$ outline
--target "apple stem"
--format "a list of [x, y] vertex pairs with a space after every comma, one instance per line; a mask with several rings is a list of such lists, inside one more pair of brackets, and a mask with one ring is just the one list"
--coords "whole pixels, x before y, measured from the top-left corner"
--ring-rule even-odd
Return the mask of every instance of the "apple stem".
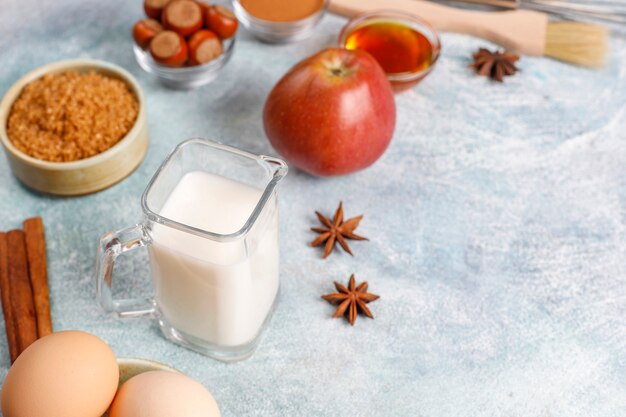
[[349, 76], [355, 72], [355, 68], [352, 68], [339, 58], [335, 57], [332, 59], [327, 59], [324, 65], [331, 75], [335, 77], [345, 78]]

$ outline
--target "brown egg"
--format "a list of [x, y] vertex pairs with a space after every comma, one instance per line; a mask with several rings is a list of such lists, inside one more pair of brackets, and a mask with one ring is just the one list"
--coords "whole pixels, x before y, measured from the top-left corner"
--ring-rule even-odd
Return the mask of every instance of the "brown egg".
[[114, 397], [118, 384], [119, 368], [114, 354], [107, 344], [96, 336], [81, 331], [61, 331], [41, 338], [28, 347], [17, 359], [9, 371], [2, 387], [1, 401], [2, 415], [6, 417], [100, 417], [107, 409]]
[[192, 379], [182, 374], [164, 371], [150, 371], [136, 376], [130, 379], [120, 387], [109, 411], [110, 417], [220, 417], [220, 412], [216, 402], [204, 386]]

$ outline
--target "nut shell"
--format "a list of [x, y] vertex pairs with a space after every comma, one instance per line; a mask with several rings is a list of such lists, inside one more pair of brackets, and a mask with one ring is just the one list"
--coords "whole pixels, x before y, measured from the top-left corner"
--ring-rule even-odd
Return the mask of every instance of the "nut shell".
[[163, 27], [157, 20], [151, 19], [142, 19], [137, 22], [133, 27], [132, 33], [134, 41], [142, 48], [144, 49], [148, 47], [152, 39], [159, 33], [163, 31]]
[[220, 39], [215, 33], [209, 30], [201, 30], [193, 34], [189, 41], [189, 63], [192, 65], [200, 65], [208, 62], [220, 56], [223, 52], [223, 47]]
[[144, 11], [149, 18], [156, 19], [160, 19], [162, 11], [165, 7], [171, 0], [144, 0], [143, 8], [144, 6]]
[[180, 67], [184, 65], [188, 57], [188, 47], [184, 38], [176, 32], [166, 30], [156, 35], [150, 43], [150, 52], [155, 61], [162, 65], [170, 67]]
[[182, 36], [188, 36], [202, 28], [203, 20], [202, 8], [195, 2], [191, 0], [175, 0], [168, 4], [163, 11], [162, 18], [162, 22], [166, 29], [174, 31]]
[[228, 9], [219, 5], [210, 7], [207, 11], [206, 18], [206, 26], [217, 34], [220, 38], [225, 39], [232, 37], [236, 32], [238, 25], [238, 21], [234, 14]]

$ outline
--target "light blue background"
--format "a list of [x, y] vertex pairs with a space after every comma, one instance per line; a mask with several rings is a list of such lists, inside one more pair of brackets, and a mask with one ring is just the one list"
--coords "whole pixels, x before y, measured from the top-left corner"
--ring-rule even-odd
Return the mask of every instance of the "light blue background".
[[[123, 66], [135, 75], [146, 92], [151, 143], [145, 162], [130, 177], [106, 191], [79, 198], [51, 198], [27, 191], [12, 177], [5, 159], [0, 159], [0, 231], [19, 226], [24, 217], [43, 215], [47, 229], [52, 311], [55, 329], [85, 329], [105, 339], [120, 357], [144, 357], [168, 363], [202, 382], [215, 396], [225, 417], [243, 416], [553, 417], [624, 416], [626, 403], [626, 45], [623, 39], [613, 39], [609, 67], [595, 72], [541, 58], [521, 58], [519, 74], [500, 85], [474, 75], [468, 67], [472, 52], [487, 42], [463, 36], [443, 34], [443, 53], [434, 73], [413, 91], [397, 96], [398, 120], [394, 138], [386, 154], [371, 169], [342, 178], [316, 179], [292, 169], [281, 192], [282, 295], [278, 309], [255, 357], [235, 365], [222, 364], [164, 341], [154, 323], [140, 320], [121, 322], [105, 318], [94, 301], [94, 267], [97, 242], [103, 232], [132, 224], [140, 219], [139, 197], [153, 172], [176, 143], [194, 136], [212, 138], [258, 153], [274, 154], [262, 131], [262, 105], [270, 89], [295, 62], [333, 43], [345, 20], [328, 15], [313, 38], [290, 46], [261, 45], [241, 30], [232, 62], [214, 84], [184, 92], [167, 90], [136, 66], [131, 49], [130, 27], [142, 14], [141, 1], [2, 0], [0, 11], [0, 92], [5, 90], [25, 72], [55, 60], [80, 57], [104, 59]], [[315, 223], [314, 208], [330, 214], [343, 199], [347, 216], [366, 214], [359, 231], [372, 241], [353, 243], [354, 259], [340, 252], [323, 262], [320, 251], [306, 245], [315, 236], [307, 229]], [[318, 297], [332, 290], [332, 280], [345, 281], [352, 272], [382, 298], [370, 305], [376, 320], [360, 318], [354, 328], [330, 318], [333, 308]], [[148, 285], [145, 255], [123, 261], [116, 273], [129, 283], [119, 290], [135, 295]], [[0, 377], [9, 367], [5, 338], [0, 336]]]

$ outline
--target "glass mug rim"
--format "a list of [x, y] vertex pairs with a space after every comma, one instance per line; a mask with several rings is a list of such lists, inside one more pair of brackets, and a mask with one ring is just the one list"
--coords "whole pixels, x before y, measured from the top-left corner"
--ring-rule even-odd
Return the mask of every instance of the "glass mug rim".
[[[142, 194], [141, 201], [142, 210], [146, 218], [150, 221], [207, 239], [224, 242], [239, 240], [248, 234], [262, 213], [264, 208], [272, 197], [279, 183], [288, 174], [288, 165], [281, 159], [264, 155], [259, 155], [230, 146], [217, 141], [199, 138], [192, 138], [179, 143], [168, 155], [155, 172]], [[150, 208], [148, 202], [148, 197], [161, 173], [166, 169], [176, 155], [185, 148], [195, 144], [205, 146], [213, 149], [230, 153], [255, 161], [264, 166], [272, 176], [255, 207], [242, 227], [233, 233], [223, 234], [213, 232], [182, 223], [159, 214]]]

